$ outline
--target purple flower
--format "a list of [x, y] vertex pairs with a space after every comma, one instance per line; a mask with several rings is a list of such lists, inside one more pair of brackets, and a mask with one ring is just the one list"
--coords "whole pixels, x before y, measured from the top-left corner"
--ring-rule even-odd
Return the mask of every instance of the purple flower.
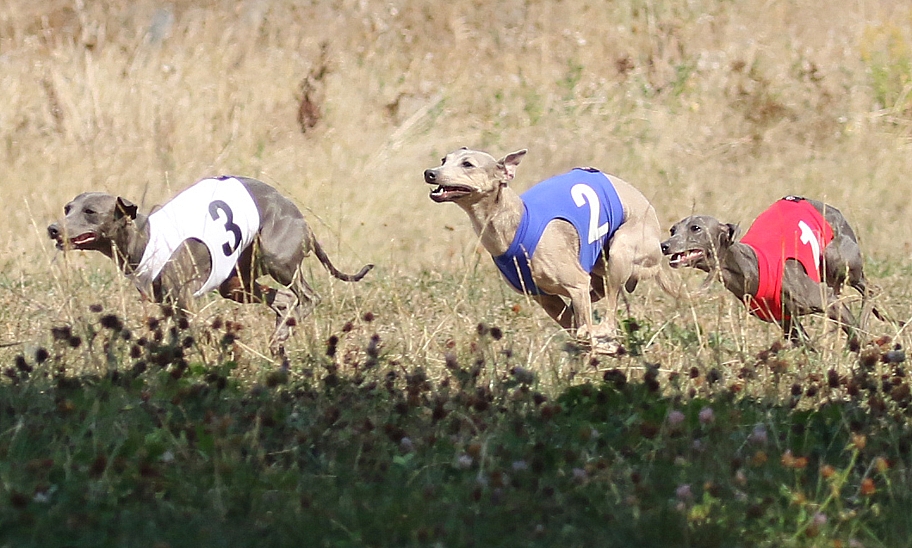
[[756, 424], [748, 438], [750, 442], [759, 445], [766, 445], [768, 440], [768, 436], [767, 431], [765, 425], [761, 424]]
[[669, 425], [673, 427], [680, 425], [685, 419], [685, 415], [680, 411], [676, 410], [673, 410], [668, 413], [667, 420]]
[[681, 501], [688, 501], [693, 499], [693, 493], [690, 484], [682, 484], [676, 488], [675, 494], [677, 499]]

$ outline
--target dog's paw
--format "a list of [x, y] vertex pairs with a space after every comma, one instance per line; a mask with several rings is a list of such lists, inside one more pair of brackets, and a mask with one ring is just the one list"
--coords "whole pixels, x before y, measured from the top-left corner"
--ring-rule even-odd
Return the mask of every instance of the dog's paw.
[[612, 357], [619, 357], [626, 354], [626, 350], [618, 340], [612, 337], [594, 337], [592, 345], [592, 354], [606, 355]]

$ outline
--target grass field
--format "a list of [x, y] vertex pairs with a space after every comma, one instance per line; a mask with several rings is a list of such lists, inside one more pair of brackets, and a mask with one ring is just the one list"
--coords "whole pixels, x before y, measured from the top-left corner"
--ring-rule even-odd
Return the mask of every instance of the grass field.
[[[11, 0], [0, 7], [0, 212], [0, 546], [99, 545], [541, 546], [648, 545], [900, 546], [910, 538], [909, 401], [904, 349], [910, 345], [912, 250], [908, 173], [912, 172], [912, 11], [906, 2], [741, 1], [499, 2], [468, 4], [425, 1], [39, 1]], [[695, 211], [746, 225], [773, 200], [790, 193], [825, 200], [841, 209], [859, 235], [877, 304], [897, 322], [870, 321], [861, 349], [851, 352], [842, 335], [821, 319], [807, 320], [814, 349], [782, 347], [779, 330], [752, 317], [719, 286], [698, 293], [702, 275], [680, 273], [693, 295], [678, 301], [643, 283], [620, 310], [628, 356], [590, 360], [538, 308], [503, 284], [459, 207], [431, 203], [421, 174], [450, 150], [464, 145], [501, 154], [529, 148], [514, 184], [518, 190], [576, 165], [593, 165], [633, 183], [654, 203], [664, 228]], [[205, 298], [187, 326], [147, 303], [102, 255], [57, 253], [44, 231], [66, 202], [85, 189], [118, 193], [148, 210], [200, 178], [227, 172], [262, 178], [296, 201], [338, 267], [352, 272], [368, 261], [377, 268], [358, 285], [333, 281], [314, 260], [308, 276], [325, 300], [288, 344], [292, 368], [284, 373], [268, 354], [269, 310]]]

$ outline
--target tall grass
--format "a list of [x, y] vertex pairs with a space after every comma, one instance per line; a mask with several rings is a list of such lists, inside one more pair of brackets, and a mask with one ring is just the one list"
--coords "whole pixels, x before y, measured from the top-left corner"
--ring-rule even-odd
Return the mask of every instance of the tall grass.
[[[593, 531], [613, 531], [619, 540], [666, 545], [777, 539], [790, 546], [905, 538], [907, 396], [902, 360], [912, 313], [910, 203], [910, 7], [903, 1], [834, 2], [504, 0], [472, 4], [424, 0], [313, 2], [11, 0], [0, 4], [0, 361], [5, 408], [0, 409], [0, 522], [16, 528], [16, 540], [36, 544], [73, 534], [88, 546], [107, 532], [122, 546], [157, 539], [181, 546], [188, 530], [209, 541], [306, 539], [298, 520], [323, 530], [326, 545], [453, 542], [519, 538], [546, 544], [591, 545]], [[627, 356], [591, 360], [529, 300], [503, 285], [459, 208], [431, 203], [420, 173], [463, 144], [503, 154], [529, 148], [514, 185], [520, 190], [572, 166], [594, 165], [634, 184], [654, 203], [664, 226], [696, 211], [746, 225], [771, 202], [787, 193], [815, 197], [839, 207], [858, 233], [878, 306], [899, 322], [872, 321], [856, 354], [828, 321], [808, 318], [811, 348], [782, 347], [779, 330], [752, 317], [718, 285], [699, 291], [701, 276], [683, 272], [693, 296], [675, 300], [644, 282], [619, 310]], [[272, 321], [268, 309], [204, 297], [179, 337], [103, 256], [55, 251], [44, 228], [79, 191], [100, 190], [123, 195], [148, 210], [201, 177], [226, 173], [251, 175], [272, 184], [298, 204], [338, 267], [348, 271], [369, 261], [378, 267], [358, 285], [335, 282], [313, 260], [307, 276], [325, 299], [289, 343], [290, 371], [284, 372], [266, 350]], [[749, 445], [755, 422], [770, 427], [770, 444]], [[414, 454], [395, 426], [413, 430]], [[720, 414], [715, 426], [700, 413], [706, 405]], [[612, 519], [631, 527], [586, 529]], [[542, 461], [533, 474], [511, 465]], [[400, 501], [391, 495], [404, 485], [415, 487]], [[862, 492], [873, 477], [880, 495]], [[123, 537], [136, 526], [138, 542]]]
[[[310, 330], [317, 337], [338, 321], [339, 306], [378, 311], [405, 351], [436, 352], [429, 340], [447, 340], [518, 305], [525, 320], [515, 329], [539, 348], [561, 347], [562, 340], [525, 299], [505, 291], [458, 208], [430, 203], [420, 173], [450, 149], [467, 144], [500, 154], [525, 146], [531, 151], [515, 183], [519, 189], [573, 165], [594, 165], [630, 180], [653, 201], [665, 225], [696, 211], [746, 225], [771, 201], [785, 194], [805, 194], [839, 206], [859, 233], [873, 283], [882, 287], [881, 304], [903, 320], [909, 313], [906, 276], [912, 240], [901, 221], [909, 215], [904, 176], [909, 170], [907, 55], [912, 39], [898, 22], [912, 16], [904, 3], [748, 2], [661, 2], [595, 3], [499, 2], [476, 6], [429, 1], [278, 3], [250, 0], [246, 2], [9, 2], [0, 7], [0, 83], [5, 91], [0, 110], [0, 168], [5, 222], [0, 230], [5, 342], [30, 342], [53, 323], [73, 320], [95, 301], [114, 301], [123, 314], [142, 308], [131, 289], [100, 256], [59, 256], [44, 235], [44, 227], [77, 192], [92, 189], [118, 193], [150, 209], [203, 175], [237, 173], [261, 177], [297, 202], [340, 266], [377, 262], [378, 269], [361, 286], [330, 285], [318, 268], [311, 276], [328, 298]], [[646, 286], [630, 299], [631, 313], [663, 333], [656, 337], [670, 362], [686, 361], [695, 348], [673, 349], [668, 330], [692, 331], [700, 361], [713, 343], [747, 353], [777, 337], [716, 290], [699, 306], [672, 302]], [[255, 311], [241, 310], [251, 328], [269, 323]], [[434, 280], [443, 282], [429, 291], [410, 291]], [[875, 325], [876, 334], [896, 334], [895, 327]]]

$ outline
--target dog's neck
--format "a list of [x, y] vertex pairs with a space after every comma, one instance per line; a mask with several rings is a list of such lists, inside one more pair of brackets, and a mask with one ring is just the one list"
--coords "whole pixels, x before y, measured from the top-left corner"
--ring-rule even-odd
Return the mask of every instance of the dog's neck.
[[115, 228], [110, 236], [110, 247], [101, 248], [101, 252], [113, 260], [126, 275], [132, 273], [139, 264], [150, 238], [150, 232], [147, 215], [137, 214], [136, 219], [122, 219], [123, 225]]
[[745, 244], [735, 243], [722, 252], [719, 264], [719, 271], [723, 285], [739, 299], [743, 299], [745, 295], [755, 295], [759, 286], [759, 273], [757, 256], [753, 249]]
[[522, 218], [523, 212], [523, 202], [517, 193], [508, 186], [500, 186], [497, 191], [476, 202], [464, 205], [460, 204], [470, 217], [474, 229], [484, 247], [491, 255], [496, 257], [504, 254], [509, 248], [512, 243]]

